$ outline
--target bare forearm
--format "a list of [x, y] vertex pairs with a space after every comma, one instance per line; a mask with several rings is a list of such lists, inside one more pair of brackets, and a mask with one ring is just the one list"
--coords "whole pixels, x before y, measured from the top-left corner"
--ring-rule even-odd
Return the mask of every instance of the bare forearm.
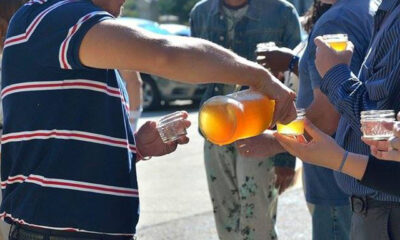
[[211, 82], [232, 83], [251, 86], [257, 86], [262, 81], [269, 78], [276, 82], [267, 71], [257, 64], [240, 57], [212, 43], [201, 39], [172, 36], [167, 37], [146, 32], [130, 27], [120, 25], [113, 20], [108, 20], [96, 25], [87, 33], [81, 45], [80, 52], [80, 57], [83, 64], [92, 67], [108, 69], [112, 68], [117, 69], [126, 69], [149, 73], [184, 82], [193, 83], [207, 83]]
[[349, 153], [348, 157], [343, 167], [342, 172], [359, 180], [363, 178], [365, 172], [368, 164], [368, 156], [356, 154], [354, 153]]
[[332, 135], [336, 132], [339, 118], [339, 114], [335, 113], [330, 114], [326, 112], [323, 112], [323, 110], [315, 110], [312, 105], [311, 107], [306, 110], [306, 117], [316, 126], [322, 131], [328, 135]]
[[317, 127], [322, 131], [327, 134], [331, 136], [336, 132], [338, 124], [340, 117], [340, 115], [329, 101], [329, 99], [318, 89], [313, 90], [314, 95], [314, 99], [310, 106], [306, 110], [306, 117]]

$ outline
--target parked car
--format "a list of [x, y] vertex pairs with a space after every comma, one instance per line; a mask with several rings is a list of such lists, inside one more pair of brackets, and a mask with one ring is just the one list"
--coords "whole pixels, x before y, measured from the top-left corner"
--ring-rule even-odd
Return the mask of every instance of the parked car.
[[[141, 75], [143, 82], [143, 106], [144, 110], [158, 109], [161, 105], [162, 101], [166, 103], [177, 100], [190, 100], [197, 102], [200, 100], [205, 90], [205, 85], [192, 85], [169, 80], [156, 76], [142, 73]], [[123, 17], [117, 20], [124, 24], [139, 27], [157, 34], [169, 35], [190, 36], [190, 30], [187, 26], [176, 24], [159, 24], [156, 22], [148, 20], [136, 18]]]

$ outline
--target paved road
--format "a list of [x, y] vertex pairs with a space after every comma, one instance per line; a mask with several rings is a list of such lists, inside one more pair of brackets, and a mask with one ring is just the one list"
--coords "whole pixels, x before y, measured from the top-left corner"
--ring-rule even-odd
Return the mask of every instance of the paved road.
[[[141, 205], [141, 216], [138, 228], [139, 240], [218, 240], [212, 214], [204, 168], [202, 151], [203, 141], [197, 131], [197, 112], [191, 110], [189, 118], [193, 124], [187, 133], [191, 140], [189, 144], [179, 148], [175, 153], [159, 158], [155, 158], [148, 162], [142, 162], [137, 165]], [[309, 240], [311, 231], [310, 220], [304, 200], [301, 187], [297, 186], [289, 190], [280, 197], [278, 213], [278, 229], [281, 240]], [[166, 111], [145, 113], [141, 121], [156, 120], [165, 114], [178, 109], [170, 106]]]

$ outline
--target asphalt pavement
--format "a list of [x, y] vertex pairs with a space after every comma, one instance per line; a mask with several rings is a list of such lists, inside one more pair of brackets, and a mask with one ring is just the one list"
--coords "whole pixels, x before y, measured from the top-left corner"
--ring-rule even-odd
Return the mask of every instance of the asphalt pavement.
[[[162, 111], [145, 112], [140, 123], [150, 120], [155, 121], [164, 115], [183, 108], [189, 110], [189, 118], [192, 122], [192, 126], [188, 131], [188, 135], [191, 139], [189, 144], [179, 147], [177, 151], [166, 156], [154, 158], [147, 162], [141, 162], [137, 164], [141, 209], [138, 227], [138, 234], [139, 240], [217, 240], [218, 238], [212, 213], [212, 208], [209, 196], [203, 161], [203, 140], [196, 129], [198, 125], [196, 108], [192, 106], [185, 106], [181, 107], [164, 107]], [[279, 197], [277, 226], [280, 240], [311, 240], [311, 220], [305, 202], [300, 182]]]

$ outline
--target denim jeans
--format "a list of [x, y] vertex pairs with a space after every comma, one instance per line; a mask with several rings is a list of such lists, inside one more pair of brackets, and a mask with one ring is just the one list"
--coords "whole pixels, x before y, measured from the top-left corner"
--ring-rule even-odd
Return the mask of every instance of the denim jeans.
[[338, 206], [332, 206], [316, 205], [308, 203], [312, 218], [312, 240], [349, 240], [350, 238], [351, 221], [352, 213], [350, 205]]

